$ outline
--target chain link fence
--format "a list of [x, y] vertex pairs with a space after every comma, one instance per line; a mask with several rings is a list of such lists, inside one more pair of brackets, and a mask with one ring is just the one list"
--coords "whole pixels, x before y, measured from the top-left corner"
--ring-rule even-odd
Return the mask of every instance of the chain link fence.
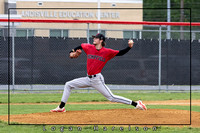
[[[68, 56], [69, 51], [75, 47], [87, 42], [87, 38], [42, 37], [28, 36], [30, 37], [15, 37], [15, 75], [14, 79], [16, 85], [28, 85], [42, 84], [61, 85], [68, 81], [79, 77], [86, 76], [86, 57], [84, 52], [78, 59], [70, 59]], [[120, 57], [116, 57], [110, 61], [108, 63], [105, 67], [102, 72], [105, 78], [106, 84], [125, 85], [149, 85], [158, 86], [159, 72], [158, 70], [159, 66], [159, 39], [144, 39], [146, 38], [138, 39], [138, 38], [134, 40], [134, 48], [125, 55]], [[190, 46], [190, 40], [183, 40], [174, 39], [170, 40], [162, 40], [162, 50], [161, 81], [161, 85], [190, 85], [190, 80], [192, 81], [192, 85], [199, 85], [200, 83], [199, 77], [200, 71], [200, 63], [199, 54], [200, 46], [198, 40], [193, 40], [191, 47]], [[8, 50], [8, 40], [12, 38], [1, 37], [1, 84], [7, 84], [8, 80], [8, 71], [10, 72], [10, 83], [12, 83], [12, 69], [8, 70], [8, 51], [12, 54], [12, 49]], [[107, 38], [106, 43], [107, 43], [106, 47], [119, 50], [127, 47], [128, 39], [114, 38]], [[10, 60], [10, 65], [12, 64], [12, 60]], [[92, 38], [90, 38], [90, 42], [92, 42]], [[190, 58], [192, 64], [190, 65]], [[191, 49], [192, 55], [190, 52]]]
[[[160, 31], [158, 26], [150, 27], [152, 29], [145, 29], [143, 25], [126, 25], [100, 24], [75, 24], [53, 23], [49, 24], [45, 23], [21, 23], [19, 27], [14, 27], [10, 26], [11, 34], [10, 38], [7, 36], [8, 30], [7, 28], [0, 28], [0, 42], [1, 46], [0, 51], [0, 64], [1, 68], [0, 75], [1, 90], [5, 89], [8, 84], [13, 85], [12, 90], [32, 90], [30, 91], [41, 90], [63, 90], [64, 82], [88, 75], [87, 74], [86, 67], [86, 56], [84, 52], [82, 54], [78, 59], [69, 59], [69, 51], [83, 43], [93, 43], [92, 35], [95, 35], [99, 32], [106, 36], [106, 46], [104, 47], [120, 50], [126, 48], [129, 39], [134, 39], [134, 47], [126, 54], [124, 56], [116, 57], [108, 62], [102, 71], [106, 83], [111, 89], [128, 90], [172, 90], [190, 90], [190, 85], [196, 85], [200, 85], [200, 55], [200, 51], [199, 32], [193, 30], [191, 34], [188, 30], [183, 31], [177, 30], [171, 30], [171, 39], [166, 39], [167, 28], [162, 26]], [[184, 39], [180, 39], [181, 31], [185, 35]], [[195, 90], [199, 90], [198, 86], [195, 88]], [[158, 36], [160, 32], [162, 36]], [[159, 50], [160, 43], [161, 45]]]

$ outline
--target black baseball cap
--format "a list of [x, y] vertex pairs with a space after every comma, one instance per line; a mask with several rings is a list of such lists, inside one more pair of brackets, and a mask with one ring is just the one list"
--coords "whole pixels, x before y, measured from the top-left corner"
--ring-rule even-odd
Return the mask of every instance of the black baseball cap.
[[105, 36], [102, 34], [98, 33], [98, 34], [91, 36], [94, 38], [99, 38], [101, 40], [105, 41]]

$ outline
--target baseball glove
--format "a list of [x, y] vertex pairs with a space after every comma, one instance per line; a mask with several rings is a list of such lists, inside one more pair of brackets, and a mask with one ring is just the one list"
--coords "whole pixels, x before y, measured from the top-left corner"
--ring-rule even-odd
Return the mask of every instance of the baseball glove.
[[82, 52], [82, 51], [83, 50], [79, 49], [75, 51], [70, 54], [71, 59], [72, 58], [76, 58], [80, 56]]

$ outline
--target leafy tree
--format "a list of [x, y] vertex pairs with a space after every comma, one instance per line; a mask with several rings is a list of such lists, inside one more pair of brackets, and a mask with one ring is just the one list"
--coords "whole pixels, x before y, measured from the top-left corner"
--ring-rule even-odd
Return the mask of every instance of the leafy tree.
[[[198, 0], [171, 0], [171, 22], [199, 22], [200, 18], [200, 14], [199, 16], [200, 10], [200, 1]], [[143, 14], [143, 21], [150, 21], [163, 22], [167, 22], [167, 0], [143, 0], [143, 9], [144, 7]], [[184, 20], [179, 19], [181, 18], [181, 1], [185, 2], [184, 3], [183, 12], [184, 10], [183, 19]], [[180, 29], [180, 26], [173, 26], [172, 28], [173, 30]], [[192, 30], [199, 30], [200, 28], [200, 27], [192, 27]], [[189, 31], [189, 27], [184, 27], [184, 29], [188, 29]], [[146, 29], [150, 29], [148, 28], [143, 28]]]
[[[144, 18], [142, 19], [145, 21], [156, 21], [167, 22], [167, 0], [143, 0], [143, 6], [144, 10], [143, 15]], [[200, 1], [198, 0], [183, 0], [184, 2], [184, 22], [190, 22], [190, 15], [191, 17], [191, 22], [199, 22], [200, 16], [199, 17], [200, 7]], [[180, 22], [180, 13], [181, 15], [180, 6], [181, 0], [171, 0], [171, 22]], [[190, 8], [191, 10], [191, 15], [190, 12]], [[149, 9], [150, 8], [152, 9]]]

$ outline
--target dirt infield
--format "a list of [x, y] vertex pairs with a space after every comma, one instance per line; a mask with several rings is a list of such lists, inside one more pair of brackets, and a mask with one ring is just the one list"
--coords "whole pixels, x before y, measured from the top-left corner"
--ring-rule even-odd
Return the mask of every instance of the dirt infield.
[[[109, 109], [107, 110], [95, 110], [73, 111], [68, 111], [64, 113], [50, 113], [52, 112], [40, 113], [25, 114], [17, 115], [10, 115], [10, 121], [12, 122], [16, 122], [26, 124], [78, 124], [76, 125], [83, 124], [92, 124], [90, 125], [99, 124], [128, 124], [132, 125], [143, 124], [180, 124], [184, 125], [186, 124], [190, 124], [190, 111], [183, 110], [167, 109], [149, 109], [146, 111], [139, 110], [133, 109]], [[175, 103], [179, 103], [178, 105], [189, 105], [188, 100], [179, 100], [175, 101], [151, 101], [144, 102], [148, 105], [176, 105]], [[192, 111], [192, 127], [200, 127], [200, 113]], [[96, 103], [92, 102], [87, 102], [89, 103], [68, 103], [71, 104], [111, 104], [111, 102], [100, 102]], [[2, 120], [7, 121], [8, 117], [9, 116], [0, 116], [0, 120]], [[198, 107], [199, 103], [199, 100], [193, 101]]]
[[[10, 121], [13, 122], [23, 123], [30, 124], [74, 124], [92, 124], [90, 125], [99, 124], [135, 124], [133, 125], [142, 124], [189, 124], [190, 122], [190, 112], [188, 111], [183, 110], [163, 109], [150, 109], [146, 111], [131, 109], [112, 109], [108, 110], [98, 110], [76, 111], [68, 111], [64, 113], [50, 113], [52, 112], [44, 113], [23, 114], [21, 115], [11, 115], [10, 117]], [[199, 120], [200, 122], [200, 113], [198, 112], [192, 112], [192, 126], [195, 127], [200, 127]], [[7, 120], [7, 116], [0, 116], [0, 119], [5, 121]]]

